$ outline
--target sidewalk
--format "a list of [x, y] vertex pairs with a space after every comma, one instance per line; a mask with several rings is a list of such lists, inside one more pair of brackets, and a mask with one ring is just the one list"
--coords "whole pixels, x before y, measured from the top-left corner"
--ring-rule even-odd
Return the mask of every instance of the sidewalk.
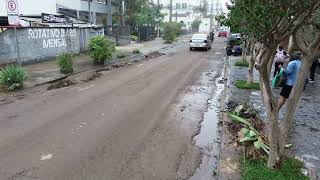
[[[28, 88], [40, 85], [66, 77], [67, 75], [61, 74], [59, 68], [58, 68], [55, 60], [48, 61], [32, 64], [24, 65], [23, 68], [27, 71], [28, 77], [27, 81], [25, 83], [25, 87]], [[165, 44], [163, 40], [159, 38], [155, 39], [157, 40], [140, 43], [135, 43], [125, 46], [120, 46], [116, 47], [117, 51], [128, 55], [127, 57], [122, 59], [118, 59], [115, 57], [111, 61], [111, 65], [123, 62], [129, 62], [138, 61], [144, 59], [147, 54], [169, 48], [174, 46], [181, 41], [173, 44]], [[72, 74], [77, 74], [83, 72], [91, 70], [98, 70], [102, 66], [94, 66], [91, 58], [88, 55], [83, 54], [75, 56], [74, 67], [74, 73]], [[141, 54], [132, 54], [132, 51], [136, 49], [140, 50]]]
[[[303, 160], [310, 171], [309, 174], [312, 177], [318, 176], [319, 179], [320, 175], [320, 156], [319, 152], [320, 146], [320, 123], [319, 119], [320, 115], [320, 75], [316, 74], [316, 80], [313, 84], [309, 84], [306, 90], [303, 92], [297, 107], [294, 126], [291, 132], [290, 141], [294, 146], [288, 150], [295, 156], [299, 159]], [[230, 72], [229, 76], [230, 86], [229, 90], [231, 95], [230, 99], [242, 103], [250, 103], [255, 109], [259, 111], [261, 118], [265, 120], [267, 118], [267, 114], [262, 101], [260, 91], [248, 90], [243, 90], [239, 89], [234, 86], [234, 82], [237, 80], [246, 79], [248, 73], [247, 68], [239, 67], [235, 67], [234, 64], [235, 61], [239, 60], [239, 58], [233, 58], [230, 63]], [[259, 81], [259, 76], [258, 72], [254, 69], [254, 81], [257, 82]], [[273, 89], [273, 93], [278, 97], [280, 93], [281, 89]], [[281, 117], [284, 113], [285, 107], [283, 107], [280, 113]]]

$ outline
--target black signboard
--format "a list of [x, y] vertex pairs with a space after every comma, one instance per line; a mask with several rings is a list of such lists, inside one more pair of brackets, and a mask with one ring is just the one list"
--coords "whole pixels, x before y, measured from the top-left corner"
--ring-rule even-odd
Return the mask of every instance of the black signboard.
[[42, 13], [42, 22], [45, 23], [66, 23], [68, 22], [68, 18], [63, 15], [57, 15]]

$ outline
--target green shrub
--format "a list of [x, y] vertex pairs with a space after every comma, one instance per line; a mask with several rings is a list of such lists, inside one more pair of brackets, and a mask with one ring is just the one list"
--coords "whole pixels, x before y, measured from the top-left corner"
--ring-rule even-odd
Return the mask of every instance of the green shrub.
[[131, 35], [130, 37], [131, 41], [138, 41], [138, 37], [134, 35]]
[[164, 39], [166, 43], [174, 43], [172, 42], [176, 41], [177, 37], [180, 35], [181, 31], [181, 24], [179, 23], [175, 23], [176, 22], [172, 23], [165, 23], [163, 29], [163, 34], [162, 38]]
[[107, 39], [103, 36], [94, 36], [96, 37], [92, 37], [89, 42], [89, 54], [90, 56], [93, 60], [95, 64], [99, 64], [100, 65], [105, 64], [106, 61], [111, 59], [113, 55], [113, 54], [116, 50], [115, 48], [115, 44], [111, 41]]
[[140, 50], [136, 49], [135, 50], [134, 49], [132, 53], [135, 54], [140, 54]]
[[73, 71], [73, 55], [71, 54], [62, 54], [57, 57], [57, 63], [60, 68], [60, 72], [64, 74], [72, 73]]
[[249, 157], [247, 157], [243, 155], [240, 159], [242, 180], [257, 180], [255, 179], [264, 180], [308, 180], [309, 178], [305, 176], [301, 173], [301, 168], [303, 167], [303, 163], [293, 158], [285, 157], [282, 162], [282, 166], [275, 170], [271, 170], [267, 168], [267, 161], [266, 159], [254, 160]]
[[245, 61], [241, 60], [241, 61], [234, 62], [236, 63], [233, 65], [237, 66], [244, 67], [249, 67], [249, 63]]
[[261, 84], [257, 83], [248, 84], [247, 81], [243, 80], [238, 80], [235, 82], [235, 86], [240, 89], [247, 89], [260, 90], [260, 85]]
[[8, 65], [0, 71], [0, 84], [10, 91], [15, 91], [13, 90], [21, 89], [23, 86], [23, 82], [27, 79], [27, 75], [23, 68], [19, 65]]

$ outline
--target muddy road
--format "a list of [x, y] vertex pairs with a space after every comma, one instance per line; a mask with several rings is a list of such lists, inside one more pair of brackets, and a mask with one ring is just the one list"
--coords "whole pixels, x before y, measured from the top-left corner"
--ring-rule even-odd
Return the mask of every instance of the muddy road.
[[[210, 125], [216, 128], [217, 119], [216, 114], [210, 111], [219, 107], [218, 97], [220, 92], [218, 83], [223, 73], [224, 61], [224, 44], [223, 39], [216, 39], [211, 51], [189, 51], [187, 42], [172, 50], [166, 55], [150, 60], [137, 63], [124, 67], [103, 72], [101, 77], [92, 81], [80, 83], [65, 88], [50, 90], [38, 90], [28, 94], [18, 100], [8, 102], [0, 105], [0, 179], [29, 180], [35, 179], [48, 180], [148, 180], [200, 179], [206, 179], [211, 178], [212, 169], [208, 168], [203, 160], [210, 159], [208, 166], [211, 166], [212, 158], [202, 158], [218, 148], [212, 143], [215, 131], [210, 132]], [[200, 133], [203, 128], [205, 133]]]

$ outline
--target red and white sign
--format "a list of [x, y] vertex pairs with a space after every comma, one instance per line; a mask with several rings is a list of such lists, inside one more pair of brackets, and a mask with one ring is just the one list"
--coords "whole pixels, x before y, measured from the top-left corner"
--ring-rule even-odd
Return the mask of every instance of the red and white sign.
[[7, 10], [8, 18], [9, 25], [13, 25], [15, 26], [20, 25], [19, 12], [18, 8], [18, 4], [17, 0], [6, 0], [6, 6]]

